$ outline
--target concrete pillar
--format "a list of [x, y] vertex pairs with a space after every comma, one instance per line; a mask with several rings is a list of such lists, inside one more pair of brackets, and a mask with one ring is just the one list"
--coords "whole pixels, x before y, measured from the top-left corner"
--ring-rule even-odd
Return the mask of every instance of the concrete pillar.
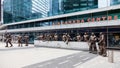
[[108, 60], [110, 63], [114, 63], [114, 51], [112, 50], [108, 50]]

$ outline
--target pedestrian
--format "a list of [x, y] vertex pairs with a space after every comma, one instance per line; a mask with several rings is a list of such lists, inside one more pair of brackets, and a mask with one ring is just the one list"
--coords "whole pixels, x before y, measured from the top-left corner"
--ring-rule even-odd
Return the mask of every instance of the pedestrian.
[[96, 54], [97, 52], [96, 41], [97, 39], [94, 33], [91, 33], [91, 35], [89, 41], [90, 45], [89, 43], [89, 52], [92, 53]]
[[20, 34], [18, 37], [18, 47], [22, 47], [22, 36]]
[[98, 53], [104, 57], [108, 56], [107, 55], [106, 51], [106, 47], [105, 36], [102, 32], [100, 32], [99, 41], [98, 43], [100, 52]]
[[58, 41], [58, 37], [57, 33], [55, 33], [54, 38], [55, 41]]
[[24, 37], [25, 45], [26, 46], [28, 46], [29, 38], [30, 37], [26, 34]]
[[12, 45], [9, 47], [12, 47], [14, 45], [11, 43], [12, 39], [11, 34], [7, 34], [6, 37], [6, 46], [4, 47], [8, 47], [8, 44]]
[[88, 42], [89, 38], [89, 35], [85, 32], [83, 36], [84, 41], [87, 42]]
[[82, 39], [81, 35], [78, 33], [77, 34], [76, 38], [79, 43]]
[[63, 33], [62, 39], [65, 43], [66, 40], [66, 36], [65, 33]]
[[66, 33], [66, 43], [68, 46], [69, 41], [72, 40], [70, 35]]

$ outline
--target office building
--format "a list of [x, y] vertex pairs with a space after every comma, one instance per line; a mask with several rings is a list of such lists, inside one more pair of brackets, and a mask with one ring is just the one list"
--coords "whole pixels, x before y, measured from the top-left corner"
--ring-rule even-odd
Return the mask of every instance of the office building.
[[[19, 22], [13, 21], [9, 22], [4, 22], [4, 23], [0, 28], [0, 34], [8, 33], [12, 33], [13, 35], [20, 34], [28, 34], [30, 37], [30, 41], [33, 41], [36, 37], [38, 35], [42, 33], [43, 34], [52, 34], [56, 33], [60, 35], [60, 36], [64, 33], [68, 33], [72, 36], [74, 37], [77, 33], [80, 33], [82, 35], [86, 32], [88, 32], [89, 35], [92, 31], [93, 32], [98, 36], [100, 31], [106, 34], [107, 40], [112, 38], [115, 39], [119, 39], [120, 37], [120, 31], [119, 33], [120, 27], [120, 4], [115, 4], [116, 1], [110, 0], [104, 1], [106, 0], [58, 0], [51, 0], [47, 1], [37, 0], [33, 0], [32, 3], [32, 10], [28, 12], [31, 13], [30, 17], [26, 17], [30, 19], [25, 19], [25, 21], [21, 20], [17, 21]], [[9, 14], [9, 18], [7, 18], [8, 20], [10, 19], [14, 20], [14, 18], [10, 18], [15, 14], [10, 14], [11, 12], [7, 14]], [[6, 9], [6, 11], [9, 11], [11, 9]], [[12, 11], [14, 10], [11, 7]], [[110, 43], [110, 44], [114, 44], [114, 43]], [[26, 14], [24, 17], [27, 16]], [[6, 5], [5, 2], [4, 5]], [[3, 19], [6, 20], [6, 18]], [[116, 44], [120, 44], [118, 43], [116, 43]], [[104, 5], [99, 5], [102, 4]], [[111, 41], [113, 40], [108, 40]], [[9, 0], [5, 0], [7, 1]], [[23, 0], [19, 0], [21, 1]], [[8, 3], [7, 5], [9, 5]], [[18, 15], [19, 17], [19, 14]]]

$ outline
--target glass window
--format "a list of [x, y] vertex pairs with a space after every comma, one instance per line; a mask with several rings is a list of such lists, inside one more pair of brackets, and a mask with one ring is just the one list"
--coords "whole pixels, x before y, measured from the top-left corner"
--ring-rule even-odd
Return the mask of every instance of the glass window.
[[111, 15], [114, 20], [114, 16], [117, 16], [118, 19], [120, 19], [120, 9], [116, 9], [118, 10], [112, 10], [108, 11], [108, 14], [110, 17]]
[[77, 22], [77, 16], [71, 16], [73, 17], [68, 17], [67, 20], [68, 24], [78, 23]]
[[79, 15], [78, 17], [78, 21], [79, 19], [80, 23], [88, 22], [92, 21], [90, 20], [91, 18], [91, 14], [85, 14], [83, 15]]
[[116, 5], [120, 4], [120, 0], [109, 0], [111, 1], [110, 5]]
[[48, 21], [43, 21], [39, 24], [41, 24], [41, 26], [49, 26], [50, 25]]
[[120, 48], [120, 30], [119, 32], [120, 28], [118, 27], [110, 27], [108, 30], [109, 34], [108, 32], [108, 41], [109, 47], [112, 47], [117, 48], [115, 47]]
[[92, 21], [102, 21], [107, 20], [107, 15], [108, 17], [107, 12], [108, 11], [106, 11], [102, 12], [92, 13]]
[[40, 27], [40, 23], [42, 22], [35, 22], [35, 27]]

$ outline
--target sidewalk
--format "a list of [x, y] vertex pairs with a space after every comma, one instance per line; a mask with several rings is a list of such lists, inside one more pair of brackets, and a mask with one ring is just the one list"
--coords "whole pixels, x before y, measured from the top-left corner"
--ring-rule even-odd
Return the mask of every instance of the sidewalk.
[[114, 63], [112, 63], [108, 62], [108, 57], [105, 57], [99, 56], [91, 60], [80, 65], [74, 68], [120, 68], [120, 52], [118, 51], [114, 51]]
[[[66, 56], [69, 55], [79, 53], [83, 51], [69, 50], [61, 49], [51, 48], [35, 47], [33, 46], [35, 45], [30, 44], [27, 48], [26, 46], [22, 47], [18, 47], [18, 45], [16, 44], [14, 44], [14, 47], [10, 48], [5, 48], [5, 43], [1, 43], [0, 41], [0, 68], [20, 68], [30, 65], [46, 61], [59, 58], [60, 57]], [[25, 48], [27, 49], [24, 49]]]
[[[28, 48], [34, 48], [34, 45], [32, 44], [27, 45], [29, 46], [25, 46], [25, 44], [23, 44], [23, 47], [18, 47], [18, 44], [16, 43], [12, 43], [13, 45], [13, 47], [4, 47], [6, 46], [6, 43], [2, 42], [0, 42], [0, 50], [4, 50], [17, 49], [21, 49], [25, 48], [23, 49]], [[10, 44], [8, 45], [10, 46]]]
[[[24, 45], [23, 43], [23, 47], [18, 47], [18, 44], [14, 44], [13, 43], [14, 47], [8, 48], [5, 47], [5, 43], [0, 42], [0, 68], [19, 68], [29, 65], [36, 63], [38, 63], [54, 59], [56, 58], [65, 56], [78, 53], [83, 52], [85, 51], [68, 50], [64, 49], [49, 48], [35, 47], [33, 46], [35, 45], [29, 44], [29, 46], [24, 46]], [[96, 56], [98, 57], [92, 58], [92, 59], [85, 62], [81, 64], [80, 62], [77, 64], [75, 68], [120, 68], [120, 52], [118, 51], [114, 51], [114, 63], [112, 63], [108, 62], [108, 57]], [[75, 59], [74, 57], [73, 59]], [[78, 58], [77, 60], [79, 60]]]

